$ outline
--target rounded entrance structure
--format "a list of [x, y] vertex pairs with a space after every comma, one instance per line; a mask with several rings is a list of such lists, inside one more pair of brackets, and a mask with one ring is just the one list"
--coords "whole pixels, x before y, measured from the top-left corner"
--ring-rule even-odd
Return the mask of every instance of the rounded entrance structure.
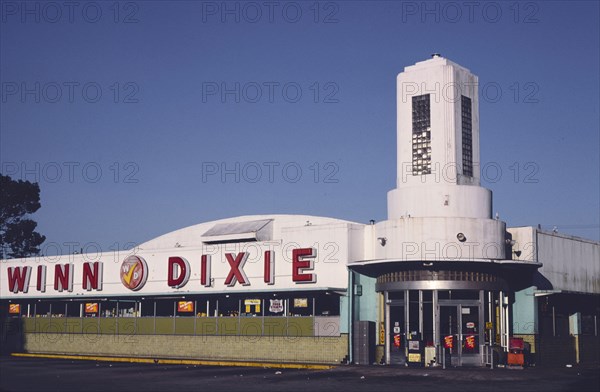
[[[384, 362], [391, 365], [410, 365], [411, 361], [430, 366], [480, 366], [490, 362], [494, 347], [500, 351], [508, 344], [509, 330], [509, 305], [513, 299], [511, 294], [519, 284], [518, 276], [528, 276], [535, 268], [525, 268], [509, 261], [497, 262], [482, 261], [478, 262], [449, 262], [445, 261], [407, 262], [388, 260], [354, 263], [352, 270], [376, 278], [376, 291], [380, 293], [384, 315]], [[410, 346], [420, 345], [420, 356], [411, 353]]]

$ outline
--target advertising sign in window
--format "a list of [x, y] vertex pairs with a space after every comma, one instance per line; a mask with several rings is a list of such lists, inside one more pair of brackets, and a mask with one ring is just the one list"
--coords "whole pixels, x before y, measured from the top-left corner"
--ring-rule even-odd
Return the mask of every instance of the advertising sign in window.
[[178, 312], [183, 312], [185, 313], [194, 312], [194, 303], [191, 301], [178, 301], [178, 303], [177, 308]]
[[244, 302], [246, 313], [251, 313], [252, 311], [252, 307], [254, 307], [254, 312], [259, 313], [260, 313], [261, 309], [261, 300], [259, 299], [245, 299]]
[[454, 339], [453, 335], [449, 335], [444, 337], [444, 348], [451, 349], [453, 348], [453, 339]]
[[306, 298], [294, 298], [294, 307], [299, 308], [307, 308], [308, 306], [308, 299]]
[[284, 309], [283, 304], [283, 300], [281, 299], [271, 299], [270, 302], [269, 311], [273, 313], [279, 313], [283, 312]]
[[465, 348], [469, 350], [474, 350], [475, 348], [476, 343], [476, 339], [475, 335], [470, 335], [465, 337]]

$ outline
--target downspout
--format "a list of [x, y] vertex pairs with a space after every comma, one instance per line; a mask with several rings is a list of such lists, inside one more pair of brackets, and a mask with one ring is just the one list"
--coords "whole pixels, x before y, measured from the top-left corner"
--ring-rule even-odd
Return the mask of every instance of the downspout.
[[348, 279], [349, 284], [348, 293], [349, 298], [348, 301], [348, 334], [349, 344], [348, 342], [349, 351], [348, 356], [349, 360], [349, 364], [353, 363], [353, 327], [352, 323], [353, 315], [353, 289], [354, 285], [353, 272], [351, 269], [348, 269], [349, 276]]
[[536, 228], [535, 237], [535, 262], [538, 263], [539, 263], [539, 242], [538, 244], [539, 239], [538, 234], [539, 234], [539, 230], [540, 229]]

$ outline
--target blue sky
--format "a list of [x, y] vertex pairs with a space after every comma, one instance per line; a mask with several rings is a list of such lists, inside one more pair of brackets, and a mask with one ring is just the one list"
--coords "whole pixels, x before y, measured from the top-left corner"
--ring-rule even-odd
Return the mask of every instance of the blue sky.
[[142, 242], [164, 233], [199, 222], [240, 215], [268, 213], [296, 213], [329, 216], [361, 222], [386, 219], [386, 193], [395, 186], [395, 77], [404, 68], [437, 52], [473, 71], [480, 79], [480, 114], [483, 184], [494, 192], [494, 209], [509, 226], [537, 225], [588, 238], [600, 239], [599, 2], [496, 2], [314, 1], [244, 2], [177, 1], [81, 2], [71, 8], [63, 3], [1, 1], [0, 72], [2, 95], [0, 114], [0, 157], [2, 174], [40, 182], [42, 207], [34, 216], [48, 243], [64, 252], [76, 247], [109, 249]]

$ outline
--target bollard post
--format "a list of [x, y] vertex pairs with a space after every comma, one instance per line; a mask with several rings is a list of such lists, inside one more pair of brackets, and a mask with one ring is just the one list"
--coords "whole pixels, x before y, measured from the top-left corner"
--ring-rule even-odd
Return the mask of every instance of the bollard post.
[[442, 358], [443, 368], [445, 371], [446, 367], [445, 352], [446, 351], [444, 346], [442, 346]]

